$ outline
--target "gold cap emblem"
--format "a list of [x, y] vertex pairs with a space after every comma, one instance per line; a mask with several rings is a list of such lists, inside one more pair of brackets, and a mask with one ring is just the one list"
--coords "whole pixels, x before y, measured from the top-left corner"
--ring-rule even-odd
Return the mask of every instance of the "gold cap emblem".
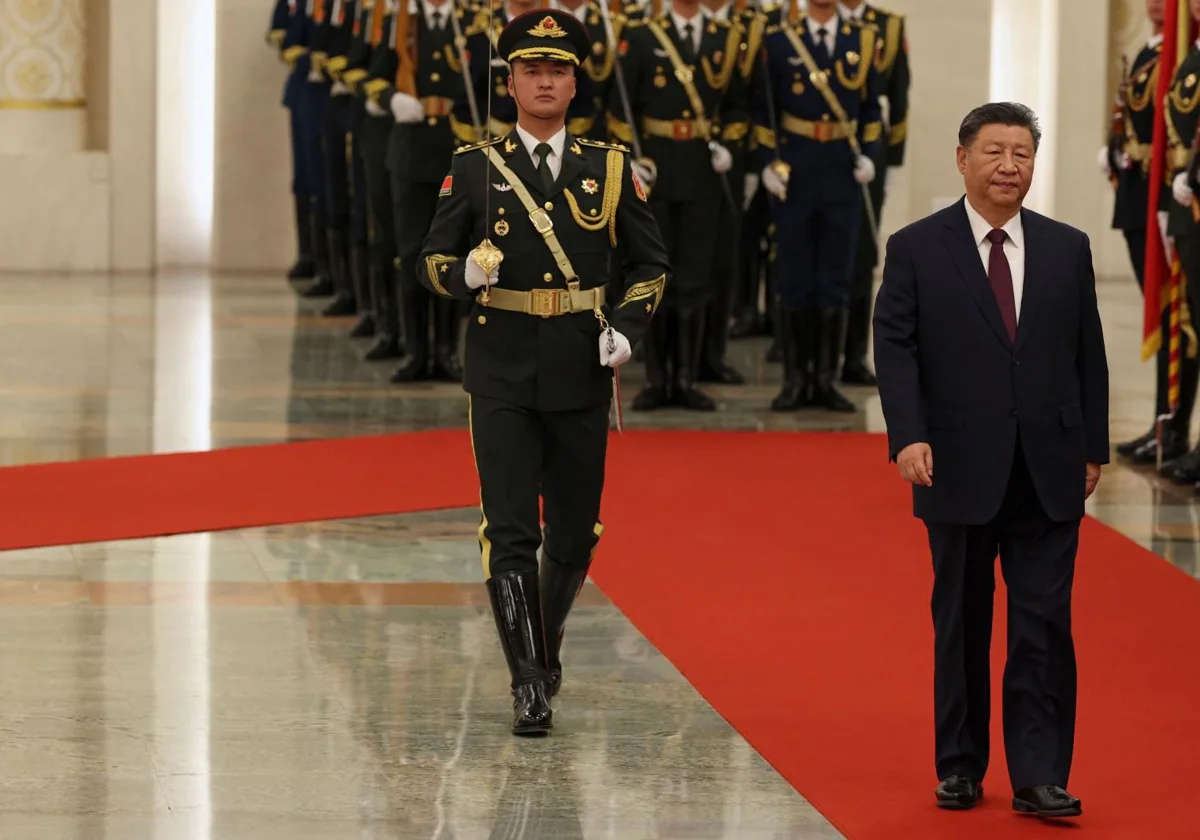
[[532, 29], [528, 30], [528, 34], [537, 37], [547, 37], [558, 38], [567, 36], [566, 31], [556, 22], [552, 16], [547, 15]]

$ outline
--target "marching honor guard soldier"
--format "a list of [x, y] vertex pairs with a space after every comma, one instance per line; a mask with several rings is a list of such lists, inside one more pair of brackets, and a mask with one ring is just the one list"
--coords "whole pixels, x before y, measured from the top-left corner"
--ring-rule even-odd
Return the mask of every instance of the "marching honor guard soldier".
[[762, 185], [773, 198], [772, 215], [776, 231], [776, 266], [784, 357], [784, 386], [770, 406], [775, 411], [792, 411], [808, 405], [839, 412], [855, 412], [855, 405], [836, 389], [835, 380], [844, 342], [853, 254], [864, 205], [864, 187], [877, 177], [873, 160], [882, 132], [874, 31], [839, 17], [835, 0], [808, 0], [808, 11], [769, 29], [764, 39], [766, 82], [754, 84], [756, 131], [759, 147]]
[[388, 65], [392, 72], [367, 84], [375, 101], [393, 115], [387, 158], [396, 235], [400, 305], [406, 357], [390, 378], [396, 383], [435, 379], [457, 382], [462, 380], [462, 369], [456, 352], [461, 313], [455, 300], [433, 297], [420, 282], [418, 261], [424, 239], [437, 207], [440, 184], [451, 167], [451, 159], [457, 144], [451, 122], [456, 96], [465, 86], [462, 57], [455, 42], [455, 31], [463, 32], [469, 22], [452, 0], [410, 0], [405, 11], [397, 15]]
[[[1176, 71], [1166, 102], [1166, 122], [1168, 146], [1166, 174], [1167, 184], [1161, 191], [1159, 208], [1167, 212], [1166, 234], [1174, 240], [1186, 286], [1186, 319], [1181, 334], [1183, 361], [1190, 363], [1181, 367], [1179, 408], [1164, 430], [1164, 461], [1168, 445], [1176, 452], [1187, 450], [1189, 443], [1190, 420], [1196, 397], [1199, 360], [1188, 358], [1197, 354], [1194, 317], [1200, 302], [1200, 227], [1195, 214], [1196, 193], [1189, 181], [1189, 167], [1195, 155], [1195, 143], [1200, 127], [1200, 46], [1194, 43]], [[1177, 484], [1194, 485], [1200, 482], [1200, 445], [1191, 451], [1163, 464], [1162, 475]], [[1200, 2], [1189, 0], [1193, 19], [1200, 20]], [[1162, 338], [1165, 345], [1168, 337], [1164, 331]]]
[[[472, 302], [467, 325], [464, 388], [469, 396], [469, 422], [481, 490], [480, 548], [493, 614], [512, 680], [515, 735], [544, 733], [552, 727], [550, 700], [561, 684], [560, 648], [567, 616], [585, 578], [602, 530], [599, 516], [615, 368], [627, 361], [662, 300], [670, 267], [645, 195], [625, 148], [574, 138], [564, 124], [581, 63], [590, 53], [588, 34], [575, 16], [559, 10], [539, 10], [513, 18], [498, 38], [498, 53], [511, 65], [510, 98], [517, 108], [517, 127], [507, 136], [460, 149], [441, 187], [437, 211], [422, 252], [422, 281], [439, 296]], [[605, 284], [611, 280], [623, 286], [617, 307], [605, 306]], [[610, 257], [621, 246], [620, 276], [609, 277]], [[546, 532], [539, 528], [539, 495]], [[538, 548], [545, 554], [539, 575]]]
[[[887, 184], [887, 169], [903, 165], [907, 133], [907, 118], [910, 78], [906, 30], [903, 16], [862, 0], [840, 0], [839, 9], [840, 16], [874, 30], [876, 37], [875, 69], [878, 73], [881, 104], [886, 103], [883, 118], [884, 141], [876, 145], [873, 160], [877, 175], [869, 184], [870, 205], [877, 225], [881, 219]], [[874, 276], [879, 258], [879, 243], [867, 217], [865, 201], [852, 274], [841, 378], [844, 384], [873, 386], [877, 382], [866, 361], [872, 316], [872, 296]]]
[[748, 105], [738, 65], [742, 34], [741, 27], [705, 18], [698, 0], [674, 0], [660, 16], [627, 23], [619, 51], [632, 113], [627, 114], [621, 98], [609, 99], [609, 134], [619, 141], [632, 144], [635, 130], [642, 144], [643, 158], [632, 163], [650, 189], [650, 203], [669, 254], [674, 278], [667, 293], [666, 310], [674, 328], [674, 342], [665, 318], [655, 319], [645, 346], [647, 382], [632, 407], [641, 411], [676, 405], [691, 410], [714, 411], [715, 403], [697, 387], [703, 343], [705, 307], [713, 292], [713, 274], [722, 202], [733, 200], [723, 177], [734, 167], [730, 145], [748, 132]]

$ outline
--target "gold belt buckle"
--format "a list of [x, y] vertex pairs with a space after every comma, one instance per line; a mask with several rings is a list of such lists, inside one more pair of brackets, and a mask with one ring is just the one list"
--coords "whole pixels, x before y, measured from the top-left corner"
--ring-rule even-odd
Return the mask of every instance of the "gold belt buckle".
[[694, 131], [692, 121], [688, 120], [674, 120], [672, 123], [672, 129], [673, 139], [679, 141], [684, 141], [692, 139]]
[[833, 136], [835, 124], [828, 122], [814, 122], [814, 138], [819, 142], [829, 142]]
[[535, 229], [539, 234], [544, 235], [553, 230], [553, 223], [547, 211], [544, 208], [540, 207], [528, 214], [534, 225]]
[[562, 314], [563, 310], [561, 306], [564, 290], [556, 289], [536, 289], [531, 291], [531, 314], [545, 318]]

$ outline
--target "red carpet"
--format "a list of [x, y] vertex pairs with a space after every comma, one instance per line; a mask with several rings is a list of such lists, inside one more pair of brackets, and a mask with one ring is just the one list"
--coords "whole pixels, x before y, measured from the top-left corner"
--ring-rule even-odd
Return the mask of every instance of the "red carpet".
[[[930, 569], [923, 529], [910, 517], [907, 492], [885, 459], [883, 441], [874, 436], [672, 432], [613, 435], [604, 515], [606, 531], [594, 576], [601, 587], [715, 707], [804, 795], [850, 838], [999, 838], [1044, 834], [1055, 829], [1011, 814], [996, 704], [994, 752], [986, 806], [972, 813], [944, 813], [933, 807]], [[474, 505], [478, 499], [469, 446], [462, 431], [231, 449], [212, 453], [107, 460], [0, 469], [1, 548], [58, 544]], [[1200, 585], [1106, 527], [1089, 521], [1082, 542], [1075, 605], [1081, 700], [1073, 791], [1084, 799], [1085, 816], [1074, 824], [1101, 839], [1197, 837], [1190, 803], [1200, 731], [1193, 708], [1200, 684]], [[994, 644], [998, 666], [1005, 634], [999, 609]]]

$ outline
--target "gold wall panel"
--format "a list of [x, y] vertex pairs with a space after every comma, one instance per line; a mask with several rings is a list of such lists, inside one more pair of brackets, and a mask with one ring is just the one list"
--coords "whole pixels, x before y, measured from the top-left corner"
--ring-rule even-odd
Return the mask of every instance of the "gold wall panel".
[[85, 100], [84, 68], [86, 60], [84, 0], [0, 0], [0, 108], [58, 108], [83, 107]]

